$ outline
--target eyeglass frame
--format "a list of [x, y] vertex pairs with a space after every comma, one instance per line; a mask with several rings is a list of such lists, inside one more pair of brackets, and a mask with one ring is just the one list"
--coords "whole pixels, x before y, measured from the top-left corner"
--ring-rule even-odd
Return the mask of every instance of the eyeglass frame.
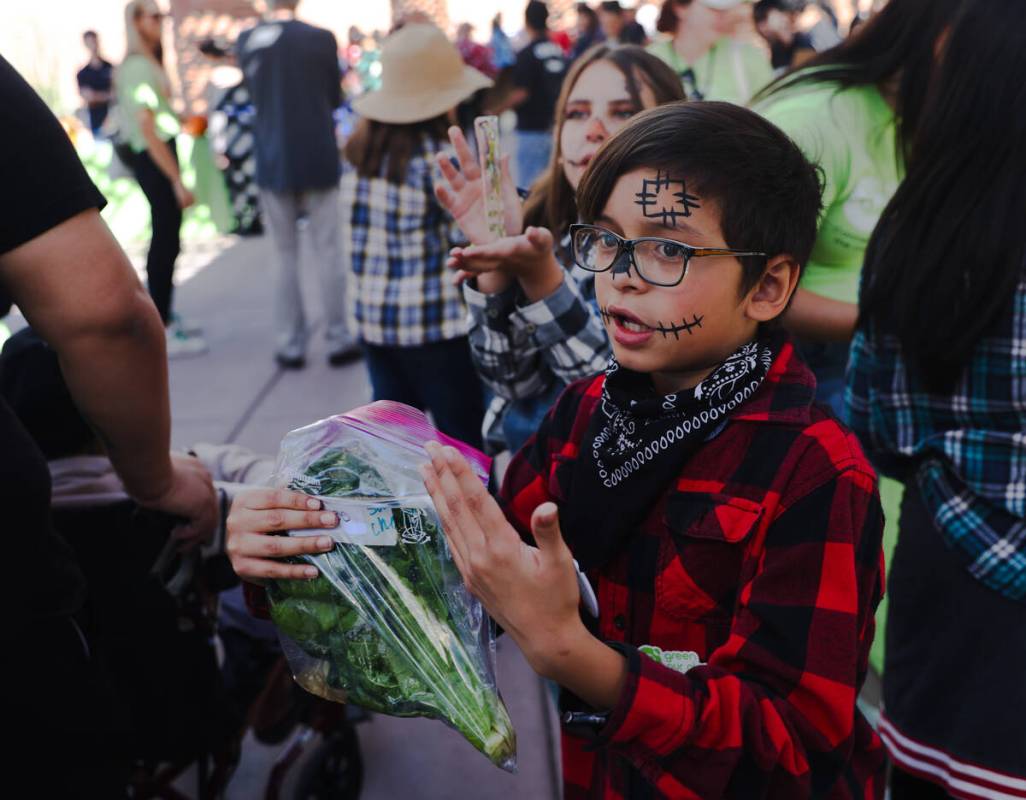
[[[648, 284], [664, 288], [671, 288], [680, 284], [686, 276], [691, 258], [723, 256], [769, 258], [765, 252], [735, 250], [727, 248], [705, 248], [695, 247], [683, 242], [662, 237], [639, 237], [631, 239], [625, 238], [606, 228], [594, 224], [574, 223], [569, 226], [571, 256], [575, 265], [589, 272], [600, 274], [611, 270], [625, 251], [638, 275]], [[634, 247], [638, 242], [652, 241], [671, 244], [685, 249], [680, 277], [673, 283], [657, 283], [645, 277], [635, 258]], [[581, 264], [577, 257], [576, 232], [587, 229], [601, 231], [614, 237], [618, 244], [618, 249], [609, 266], [600, 270], [592, 269]]]

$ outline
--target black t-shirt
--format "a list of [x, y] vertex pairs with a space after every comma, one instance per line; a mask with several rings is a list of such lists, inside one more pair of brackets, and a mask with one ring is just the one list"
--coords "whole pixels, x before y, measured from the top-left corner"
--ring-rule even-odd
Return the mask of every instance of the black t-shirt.
[[[0, 184], [9, 189], [0, 196], [0, 255], [5, 254], [87, 209], [104, 207], [105, 201], [88, 176], [62, 127], [40, 98], [4, 58], [0, 59], [0, 145]], [[49, 514], [50, 480], [46, 461], [4, 400], [0, 397], [0, 503], [4, 516], [2, 527], [12, 569], [7, 569], [0, 592], [6, 603], [8, 623], [16, 626], [49, 616], [71, 613], [79, 608], [84, 596], [84, 582], [68, 546], [53, 532]], [[9, 313], [12, 300], [0, 274], [0, 318]]]
[[514, 71], [514, 82], [516, 86], [528, 90], [529, 96], [517, 109], [517, 129], [527, 131], [547, 131], [552, 127], [556, 104], [566, 70], [566, 62], [561, 47], [545, 38], [539, 38], [518, 53]]
[[237, 44], [238, 57], [256, 113], [254, 125], [257, 185], [279, 193], [296, 192], [337, 186], [340, 163], [333, 113], [342, 102], [340, 70], [335, 37], [331, 32], [299, 21], [291, 20], [262, 23], [242, 33]]
[[646, 40], [645, 30], [640, 24], [636, 22], [627, 22], [624, 26], [618, 38], [619, 44], [629, 44], [642, 45]]
[[[113, 65], [101, 58], [99, 67], [94, 67], [90, 61], [77, 73], [77, 83], [80, 88], [86, 88], [102, 92], [110, 92], [112, 87], [113, 71]], [[105, 100], [88, 104], [91, 129], [97, 131], [103, 123], [108, 113], [110, 102]]]
[[102, 92], [110, 92], [112, 87], [113, 64], [101, 59], [100, 66], [94, 67], [90, 61], [77, 73], [77, 83], [80, 88], [86, 88]]
[[771, 44], [771, 64], [774, 69], [789, 68], [792, 66], [793, 59], [796, 52], [803, 49], [814, 50], [812, 40], [810, 35], [804, 32], [796, 32], [790, 45], [785, 45], [778, 43]]

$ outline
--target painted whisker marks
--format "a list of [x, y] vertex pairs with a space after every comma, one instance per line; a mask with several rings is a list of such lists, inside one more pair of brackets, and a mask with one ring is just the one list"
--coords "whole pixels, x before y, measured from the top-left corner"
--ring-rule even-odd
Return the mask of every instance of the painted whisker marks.
[[681, 331], [684, 331], [691, 335], [694, 328], [701, 328], [704, 317], [696, 314], [689, 323], [685, 317], [680, 325], [674, 325], [664, 326], [662, 322], [658, 322], [654, 330], [661, 332], [665, 339], [670, 332], [679, 340]]

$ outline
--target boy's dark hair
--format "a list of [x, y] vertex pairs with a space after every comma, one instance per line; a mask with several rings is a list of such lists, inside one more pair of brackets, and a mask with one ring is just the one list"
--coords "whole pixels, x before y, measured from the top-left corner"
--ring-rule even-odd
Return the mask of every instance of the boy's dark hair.
[[[590, 223], [600, 216], [619, 178], [639, 168], [666, 171], [687, 180], [688, 191], [718, 204], [721, 214], [720, 225], [728, 248], [764, 251], [769, 257], [787, 253], [804, 267], [815, 241], [821, 201], [821, 183], [818, 170], [780, 129], [748, 109], [724, 102], [677, 102], [647, 110], [633, 118], [603, 145], [580, 182], [577, 199], [581, 220]], [[744, 269], [741, 289], [742, 295], [758, 283], [765, 268], [765, 258], [740, 258]]]
[[545, 31], [547, 28], [547, 24], [549, 13], [547, 5], [539, 0], [530, 0], [525, 9], [525, 22], [528, 28], [537, 31]]
[[404, 182], [410, 159], [423, 149], [425, 139], [431, 139], [437, 143], [447, 142], [447, 132], [450, 122], [446, 113], [432, 119], [408, 124], [396, 124], [380, 122], [364, 118], [359, 121], [355, 130], [346, 143], [343, 152], [344, 157], [363, 178], [385, 177], [389, 182], [398, 184]]
[[618, 15], [623, 15], [623, 9], [619, 1], [620, 0], [605, 0], [600, 3], [600, 7], [603, 11]]
[[83, 40], [88, 39], [86, 38], [98, 39], [98, 33], [94, 30], [90, 29], [83, 32], [82, 37]]

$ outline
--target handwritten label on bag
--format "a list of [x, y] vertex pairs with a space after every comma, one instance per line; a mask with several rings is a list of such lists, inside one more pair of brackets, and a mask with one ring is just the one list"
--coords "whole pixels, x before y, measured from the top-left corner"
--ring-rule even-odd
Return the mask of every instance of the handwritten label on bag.
[[325, 510], [337, 512], [339, 519], [339, 524], [335, 529], [301, 530], [292, 531], [292, 535], [302, 536], [328, 534], [338, 543], [377, 546], [395, 546], [398, 542], [398, 532], [394, 517], [395, 508], [380, 506], [363, 506], [340, 500], [322, 497]]

